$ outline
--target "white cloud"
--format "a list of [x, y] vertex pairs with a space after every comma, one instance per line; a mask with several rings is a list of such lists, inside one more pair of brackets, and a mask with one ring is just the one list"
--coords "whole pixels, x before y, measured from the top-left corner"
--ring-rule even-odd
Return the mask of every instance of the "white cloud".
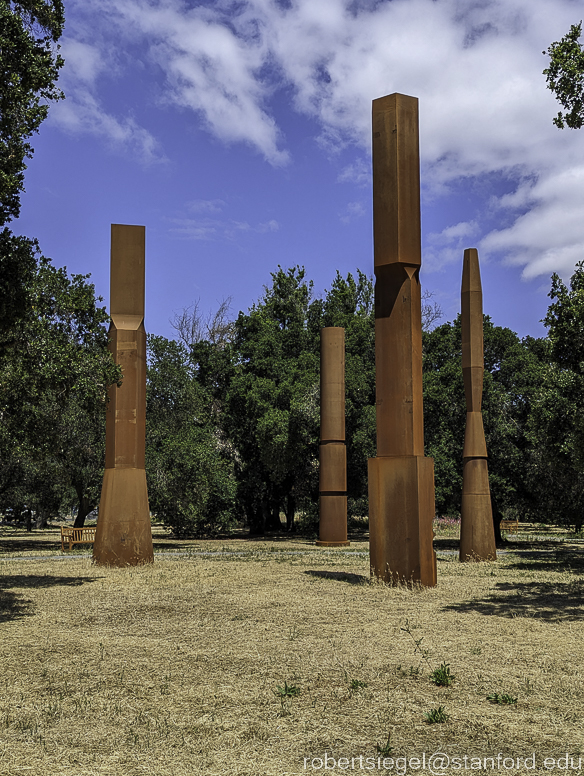
[[479, 224], [475, 221], [461, 222], [447, 227], [439, 233], [429, 233], [423, 252], [423, 268], [428, 272], [438, 271], [447, 265], [453, 263], [460, 263], [464, 249], [469, 247], [469, 239], [477, 236], [480, 230]]
[[200, 213], [217, 213], [222, 211], [226, 204], [222, 199], [214, 199], [212, 200], [194, 200], [186, 204], [188, 208], [191, 212]]
[[157, 139], [145, 128], [140, 126], [131, 115], [117, 117], [106, 110], [98, 93], [100, 77], [114, 69], [114, 64], [111, 60], [111, 52], [106, 53], [104, 48], [73, 38], [65, 38], [61, 47], [65, 63], [58, 83], [65, 93], [66, 99], [53, 105], [49, 114], [50, 122], [72, 134], [88, 134], [103, 138], [113, 147], [125, 152], [129, 151], [146, 164], [163, 160]]
[[584, 196], [584, 166], [580, 165], [564, 170], [548, 171], [528, 187], [524, 186], [517, 196], [520, 202], [530, 202], [530, 209], [516, 219], [509, 228], [491, 231], [481, 242], [481, 247], [487, 253], [497, 251], [505, 253], [508, 263], [524, 266], [523, 277], [528, 279], [541, 275], [548, 275], [555, 271], [565, 276], [570, 275], [576, 262], [584, 258], [583, 230]]
[[176, 218], [172, 220], [173, 225], [169, 231], [175, 235], [186, 239], [215, 241], [220, 240], [235, 241], [241, 237], [242, 233], [249, 233], [264, 234], [279, 231], [279, 223], [273, 219], [266, 222], [259, 223], [254, 226], [245, 221], [239, 221], [230, 219], [196, 218]]
[[130, 150], [144, 163], [149, 163], [161, 160], [157, 142], [150, 132], [138, 125], [131, 116], [120, 120], [105, 111], [97, 99], [89, 91], [73, 90], [65, 101], [60, 102], [53, 106], [51, 113], [52, 121], [66, 131], [76, 134], [80, 133], [91, 134], [105, 138], [112, 146]]
[[361, 186], [371, 186], [372, 178], [371, 169], [371, 165], [361, 158], [357, 158], [354, 162], [342, 169], [337, 178], [337, 182], [342, 183], [355, 183]]
[[459, 242], [463, 238], [467, 238], [473, 236], [477, 233], [479, 227], [475, 220], [470, 222], [460, 222], [446, 228], [439, 233], [433, 233], [429, 235], [429, 241], [440, 244], [447, 244], [453, 242]]
[[67, 80], [75, 80], [89, 84], [94, 85], [99, 74], [106, 69], [106, 64], [100, 51], [96, 46], [75, 39], [67, 38], [62, 42], [61, 49], [61, 53], [65, 61], [66, 65], [64, 72]]
[[272, 219], [270, 221], [263, 223], [259, 224], [256, 229], [259, 233], [274, 232], [279, 230], [279, 224], [276, 220]]
[[366, 209], [362, 203], [357, 201], [348, 203], [344, 211], [340, 216], [340, 219], [342, 222], [347, 224], [356, 219], [361, 217], [367, 213]]
[[[282, 85], [291, 91], [294, 109], [317, 120], [322, 145], [333, 151], [355, 144], [360, 159], [339, 173], [339, 181], [366, 183], [365, 161], [370, 149], [370, 100], [397, 90], [420, 98], [421, 155], [426, 195], [440, 197], [452, 182], [473, 181], [495, 173], [517, 183], [516, 191], [491, 203], [507, 226], [494, 232], [480, 217], [474, 236], [482, 248], [523, 266], [525, 278], [568, 267], [584, 250], [584, 226], [578, 180], [571, 189], [562, 187], [581, 158], [582, 134], [558, 130], [550, 123], [558, 108], [541, 75], [547, 61], [541, 53], [576, 21], [574, 0], [438, 0], [384, 0], [358, 3], [347, 0], [292, 0], [285, 5], [274, 0], [225, 0], [200, 6], [184, 0], [95, 0], [84, 4], [84, 13], [120, 39], [120, 47], [141, 45], [145, 59], [162, 73], [165, 104], [196, 112], [209, 132], [226, 143], [245, 142], [276, 167], [290, 161], [283, 134], [271, 110], [271, 97]], [[443, 232], [444, 243], [433, 242], [434, 260], [441, 265], [458, 243]], [[99, 61], [88, 58], [78, 69], [80, 79], [90, 81], [99, 70]], [[118, 120], [119, 127], [102, 122], [103, 131], [133, 134], [131, 125]]]
[[260, 74], [271, 55], [265, 41], [257, 32], [255, 20], [236, 19], [238, 32], [231, 27], [229, 15], [201, 6], [190, 8], [177, 0], [156, 1], [138, 0], [96, 0], [93, 9], [99, 7], [108, 14], [110, 23], [117, 23], [119, 34], [145, 40], [150, 57], [164, 72], [166, 79], [165, 99], [168, 103], [197, 112], [211, 132], [225, 142], [246, 142], [260, 151], [270, 163], [276, 166], [285, 165], [289, 160], [288, 152], [279, 148], [280, 132], [274, 119], [263, 107], [271, 90]]

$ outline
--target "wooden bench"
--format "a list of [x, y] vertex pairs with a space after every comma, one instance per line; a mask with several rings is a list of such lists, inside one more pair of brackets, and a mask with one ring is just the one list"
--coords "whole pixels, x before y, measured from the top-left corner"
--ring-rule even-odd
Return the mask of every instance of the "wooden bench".
[[61, 526], [61, 541], [62, 551], [65, 552], [65, 543], [68, 543], [68, 549], [71, 550], [74, 544], [82, 544], [86, 543], [93, 544], [95, 540], [96, 527], [84, 527], [82, 528], [66, 527]]
[[518, 518], [514, 520], [500, 520], [500, 530], [510, 530], [519, 531], [519, 525]]

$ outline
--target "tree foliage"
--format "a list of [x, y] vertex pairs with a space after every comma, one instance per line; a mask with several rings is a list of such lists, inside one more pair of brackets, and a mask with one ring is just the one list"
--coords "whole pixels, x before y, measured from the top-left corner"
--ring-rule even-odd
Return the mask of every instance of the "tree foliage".
[[546, 77], [548, 89], [554, 92], [559, 103], [565, 109], [566, 113], [559, 112], [553, 120], [554, 124], [561, 129], [567, 126], [573, 129], [581, 128], [584, 122], [584, 50], [579, 40], [582, 30], [582, 20], [579, 24], [571, 26], [570, 30], [559, 42], [555, 42], [548, 48], [547, 53], [550, 58], [550, 66], [542, 71]]
[[212, 396], [197, 382], [196, 373], [189, 352], [183, 344], [150, 334], [148, 340], [146, 466], [151, 510], [179, 537], [212, 535], [231, 526], [235, 519], [234, 501], [235, 487], [231, 446], [223, 440], [213, 423]]
[[6, 224], [19, 215], [27, 160], [32, 157], [31, 137], [37, 132], [48, 111], [48, 103], [64, 97], [55, 84], [63, 61], [57, 50], [64, 23], [62, 0], [12, 0], [0, 3], [0, 228], [0, 342], [0, 506], [19, 512], [26, 506], [29, 514], [34, 509], [43, 520], [74, 492], [78, 501], [78, 520], [82, 522], [87, 512], [96, 504], [103, 463], [103, 440], [107, 385], [120, 379], [120, 373], [107, 349], [106, 315], [85, 275], [68, 276], [64, 269], [57, 269], [42, 255], [36, 240], [13, 235]]
[[313, 494], [317, 475], [315, 463], [318, 447], [317, 429], [318, 419], [318, 361], [316, 353], [316, 328], [308, 323], [313, 311], [312, 284], [305, 281], [303, 268], [295, 267], [286, 271], [280, 268], [272, 275], [272, 285], [266, 288], [263, 296], [246, 314], [240, 313], [235, 323], [233, 349], [235, 364], [225, 399], [225, 430], [237, 450], [238, 501], [253, 531], [263, 532], [264, 528], [279, 528], [281, 511], [285, 511], [290, 528], [298, 503]]
[[0, 358], [11, 325], [24, 313], [29, 302], [28, 291], [33, 281], [38, 247], [34, 240], [14, 236], [5, 225], [20, 213], [20, 196], [24, 189], [25, 160], [32, 157], [33, 149], [29, 141], [47, 115], [49, 101], [60, 99], [63, 95], [56, 85], [59, 70], [64, 62], [58, 53], [58, 42], [64, 26], [63, 7], [61, 0], [5, 0], [0, 5], [0, 341]]
[[82, 511], [97, 503], [97, 488], [103, 468], [103, 440], [107, 386], [120, 380], [121, 374], [107, 349], [106, 310], [98, 305], [92, 285], [81, 275], [68, 276], [66, 269], [56, 269], [49, 260], [39, 254], [35, 245], [37, 263], [27, 290], [29, 305], [9, 330], [9, 340], [0, 359], [0, 503], [14, 507], [25, 503], [39, 512], [55, 511], [68, 488], [74, 488]]
[[537, 496], [539, 509], [545, 512], [550, 522], [575, 525], [578, 531], [584, 523], [584, 263], [578, 263], [567, 287], [556, 273], [552, 276], [550, 295], [551, 301], [544, 322], [548, 330], [546, 345], [548, 360], [541, 388], [527, 423], [527, 432], [533, 447], [533, 489]]
[[62, 0], [11, 0], [0, 4], [0, 227], [19, 215], [20, 205], [20, 195], [24, 188], [25, 159], [32, 156], [33, 150], [29, 141], [47, 115], [48, 101], [60, 99], [63, 95], [56, 85], [59, 70], [63, 63], [57, 44], [64, 26], [64, 14]]
[[[525, 465], [529, 444], [526, 435], [525, 423], [530, 411], [534, 396], [542, 379], [541, 364], [529, 340], [521, 341], [510, 329], [494, 326], [489, 317], [484, 317], [484, 357], [485, 365], [482, 408], [487, 447], [491, 491], [502, 509], [516, 508], [519, 503], [525, 508], [530, 501], [529, 488], [525, 474]], [[459, 514], [462, 488], [462, 456], [466, 418], [466, 406], [462, 370], [461, 323], [459, 315], [454, 323], [446, 323], [424, 334], [424, 412], [426, 453], [435, 460], [436, 506], [438, 514]]]

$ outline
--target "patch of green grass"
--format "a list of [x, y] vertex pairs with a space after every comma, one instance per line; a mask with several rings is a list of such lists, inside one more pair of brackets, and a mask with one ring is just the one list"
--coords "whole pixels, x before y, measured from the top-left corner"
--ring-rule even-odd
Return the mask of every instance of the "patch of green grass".
[[393, 750], [393, 746], [391, 744], [391, 731], [388, 735], [387, 740], [385, 744], [376, 744], [376, 751], [384, 757], [388, 756]]
[[438, 708], [432, 709], [424, 715], [425, 721], [430, 724], [443, 723], [448, 722], [449, 716], [445, 711], [445, 707], [440, 705]]
[[277, 686], [276, 690], [274, 691], [277, 696], [282, 699], [296, 697], [300, 694], [301, 691], [299, 687], [295, 685], [288, 685], [286, 681], [285, 681], [283, 686]]
[[443, 663], [431, 673], [430, 678], [433, 683], [438, 686], [450, 686], [455, 678], [455, 676], [451, 674], [449, 664]]
[[507, 694], [492, 693], [487, 696], [487, 700], [495, 704], [502, 705], [513, 705], [517, 704], [518, 698]]

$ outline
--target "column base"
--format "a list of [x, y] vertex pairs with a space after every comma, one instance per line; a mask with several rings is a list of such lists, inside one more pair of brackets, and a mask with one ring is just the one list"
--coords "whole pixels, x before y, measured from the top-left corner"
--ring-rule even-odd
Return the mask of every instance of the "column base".
[[488, 475], [488, 463], [486, 458], [470, 458], [464, 460], [463, 477], [463, 486], [461, 512], [461, 531], [459, 557], [460, 561], [484, 561], [496, 559], [496, 549]]
[[121, 567], [132, 566], [153, 562], [153, 548], [145, 469], [123, 469], [107, 468], [104, 474], [93, 554], [93, 562], [98, 565]]
[[418, 456], [403, 457], [379, 457], [368, 460], [369, 492], [369, 526], [371, 574], [388, 584], [420, 584], [429, 588], [437, 584], [436, 557], [433, 547], [433, 521], [435, 514], [434, 481], [434, 459]]
[[316, 543], [322, 546], [340, 546], [349, 544], [347, 537], [347, 495], [328, 495], [321, 492], [319, 502], [320, 513], [319, 526], [319, 541]]

